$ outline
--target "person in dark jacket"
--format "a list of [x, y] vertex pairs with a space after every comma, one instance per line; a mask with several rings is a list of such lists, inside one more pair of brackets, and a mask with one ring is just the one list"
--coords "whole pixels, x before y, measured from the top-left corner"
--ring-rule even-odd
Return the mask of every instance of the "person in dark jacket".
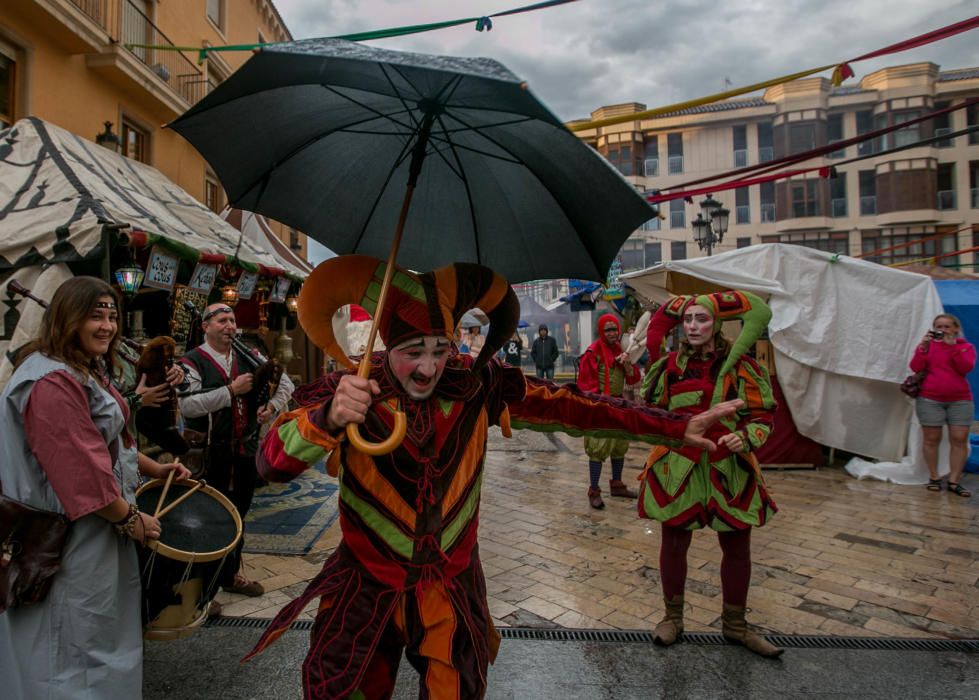
[[540, 324], [538, 338], [535, 339], [532, 346], [531, 355], [534, 361], [536, 369], [536, 374], [538, 378], [554, 379], [554, 372], [555, 362], [559, 355], [555, 339], [549, 336], [548, 327], [544, 324]]

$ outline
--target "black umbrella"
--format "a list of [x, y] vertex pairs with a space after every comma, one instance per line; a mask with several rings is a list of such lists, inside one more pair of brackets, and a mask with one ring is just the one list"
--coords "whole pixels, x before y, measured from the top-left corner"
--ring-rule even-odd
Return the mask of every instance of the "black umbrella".
[[383, 50], [339, 40], [317, 39], [270, 46], [252, 57], [226, 81], [170, 125], [196, 147], [215, 170], [233, 207], [263, 214], [299, 229], [338, 253], [370, 254], [424, 272], [452, 262], [474, 262], [490, 267], [513, 282], [562, 277], [602, 280], [625, 238], [656, 213], [621, 175], [574, 135], [502, 65], [489, 59], [445, 57]]

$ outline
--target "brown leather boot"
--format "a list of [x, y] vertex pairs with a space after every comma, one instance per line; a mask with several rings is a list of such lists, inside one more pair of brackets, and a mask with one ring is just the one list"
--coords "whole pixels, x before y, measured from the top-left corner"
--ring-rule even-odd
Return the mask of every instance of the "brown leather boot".
[[683, 631], [683, 621], [684, 599], [683, 594], [679, 594], [670, 599], [664, 598], [666, 610], [664, 618], [658, 623], [654, 631], [654, 643], [663, 646], [671, 646]]
[[594, 488], [590, 487], [588, 490], [588, 498], [590, 506], [595, 509], [603, 509], [605, 505], [601, 495], [601, 490], [598, 488]]
[[634, 499], [637, 498], [637, 492], [634, 490], [627, 487], [623, 481], [619, 480], [609, 480], [610, 491], [610, 495], [614, 497], [621, 497]]
[[764, 637], [749, 630], [745, 618], [745, 607], [732, 605], [724, 604], [722, 615], [722, 632], [724, 637], [730, 641], [740, 644], [759, 655], [769, 658], [775, 658], [781, 655], [784, 649], [775, 646], [769, 642]]

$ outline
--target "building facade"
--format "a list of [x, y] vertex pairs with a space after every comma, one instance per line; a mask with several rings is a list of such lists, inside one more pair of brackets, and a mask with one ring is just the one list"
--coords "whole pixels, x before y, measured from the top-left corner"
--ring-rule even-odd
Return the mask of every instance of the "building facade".
[[[220, 182], [197, 151], [179, 135], [163, 127], [223, 81], [251, 55], [248, 51], [212, 52], [199, 64], [194, 53], [156, 49], [152, 46], [210, 47], [292, 40], [289, 32], [271, 0], [182, 0], [175, 2], [156, 0], [6, 0], [0, 4], [0, 129], [26, 116], [36, 116], [92, 141], [106, 133], [106, 122], [121, 142], [122, 154], [150, 165], [217, 213], [227, 204]], [[305, 236], [277, 222], [269, 222], [275, 234], [303, 258], [307, 255]]]
[[[979, 246], [979, 132], [889, 154], [877, 153], [979, 124], [979, 106], [971, 106], [790, 167], [834, 166], [836, 177], [824, 178], [815, 173], [714, 194], [731, 213], [728, 231], [715, 252], [766, 242], [794, 243], [840, 254], [861, 255], [885, 264], [900, 263]], [[930, 62], [884, 68], [863, 78], [858, 85], [833, 88], [826, 78], [805, 79], [769, 88], [763, 95], [711, 104], [659, 117], [577, 132], [641, 190], [665, 189], [712, 175], [806, 151], [919, 117], [979, 96], [979, 68], [943, 71]], [[694, 241], [690, 223], [699, 211], [699, 200], [690, 205], [681, 199], [661, 204], [661, 218], [652, 220], [628, 239], [620, 255], [625, 270], [641, 269], [662, 260], [674, 260], [703, 255]], [[599, 108], [590, 115], [593, 120], [641, 112], [645, 105], [630, 103]], [[938, 258], [937, 263], [973, 272], [979, 257], [971, 252]], [[929, 237], [933, 239], [901, 248], [895, 246]], [[856, 163], [843, 163], [859, 156], [871, 156]]]

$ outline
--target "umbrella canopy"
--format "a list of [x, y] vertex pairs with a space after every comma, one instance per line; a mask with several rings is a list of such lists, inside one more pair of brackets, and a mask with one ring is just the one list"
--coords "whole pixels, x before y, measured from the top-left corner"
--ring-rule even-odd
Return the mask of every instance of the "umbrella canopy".
[[592, 149], [578, 139], [502, 65], [489, 59], [436, 56], [383, 50], [339, 40], [316, 39], [271, 46], [258, 53], [219, 87], [170, 125], [198, 149], [218, 174], [233, 206], [259, 213], [296, 227], [337, 252], [387, 257], [401, 212], [406, 182], [415, 186], [397, 262], [406, 267], [424, 272], [452, 262], [475, 262], [490, 267], [512, 281], [570, 277], [601, 281], [627, 235], [656, 213], [626, 180]]

